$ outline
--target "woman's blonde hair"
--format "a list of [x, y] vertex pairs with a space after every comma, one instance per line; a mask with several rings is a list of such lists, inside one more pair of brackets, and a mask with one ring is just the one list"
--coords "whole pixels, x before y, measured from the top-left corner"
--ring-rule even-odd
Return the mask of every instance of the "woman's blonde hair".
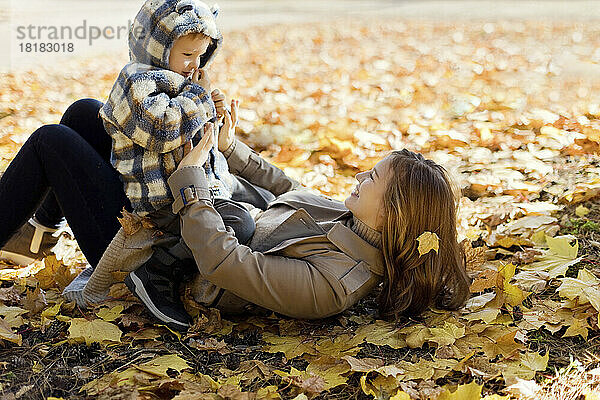
[[[418, 315], [432, 304], [439, 308], [456, 309], [464, 304], [469, 295], [469, 279], [466, 272], [464, 253], [457, 239], [456, 221], [457, 197], [452, 184], [445, 169], [431, 160], [425, 159], [422, 155], [405, 150], [390, 153], [390, 180], [384, 198], [384, 210], [386, 216], [382, 232], [383, 252], [385, 264], [385, 272], [383, 288], [378, 300], [381, 315], [388, 318], [392, 317]], [[439, 238], [439, 250], [419, 255], [417, 238], [426, 231], [435, 233]]]

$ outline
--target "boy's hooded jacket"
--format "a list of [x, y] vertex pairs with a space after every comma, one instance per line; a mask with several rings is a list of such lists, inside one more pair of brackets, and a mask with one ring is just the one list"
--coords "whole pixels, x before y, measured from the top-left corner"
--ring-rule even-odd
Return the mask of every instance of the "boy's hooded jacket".
[[[202, 87], [179, 74], [169, 70], [169, 54], [176, 39], [189, 33], [202, 33], [213, 39], [201, 60], [201, 69], [210, 63], [222, 42], [222, 36], [216, 25], [217, 7], [210, 8], [198, 0], [147, 0], [136, 17], [129, 35], [130, 61], [121, 71], [105, 105], [99, 112], [105, 127], [113, 141], [111, 163], [121, 173], [127, 195], [135, 212], [144, 215], [171, 204], [173, 197], [167, 184], [167, 179], [184, 156], [184, 144], [191, 140], [195, 145], [203, 134], [201, 127], [216, 116], [216, 110], [208, 92]], [[213, 149], [206, 169], [214, 196], [229, 198], [231, 193], [232, 178], [228, 171], [226, 160], [221, 153]]]

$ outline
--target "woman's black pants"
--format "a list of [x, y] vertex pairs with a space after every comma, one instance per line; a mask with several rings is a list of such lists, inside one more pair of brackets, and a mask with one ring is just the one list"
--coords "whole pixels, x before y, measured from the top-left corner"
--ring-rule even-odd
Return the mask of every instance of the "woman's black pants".
[[[57, 226], [65, 217], [90, 265], [96, 266], [104, 251], [120, 227], [117, 217], [123, 208], [130, 209], [130, 203], [126, 196], [118, 172], [110, 165], [111, 138], [105, 131], [98, 113], [103, 103], [92, 99], [83, 99], [75, 102], [67, 109], [59, 124], [43, 126], [35, 131], [23, 145], [0, 179], [0, 247], [33, 215], [40, 224], [50, 227]], [[253, 234], [254, 222], [245, 209], [232, 201], [215, 201], [215, 208], [222, 216], [226, 225], [232, 227], [241, 243], [247, 242]], [[257, 191], [265, 196], [261, 200], [262, 209], [274, 196], [261, 188]]]

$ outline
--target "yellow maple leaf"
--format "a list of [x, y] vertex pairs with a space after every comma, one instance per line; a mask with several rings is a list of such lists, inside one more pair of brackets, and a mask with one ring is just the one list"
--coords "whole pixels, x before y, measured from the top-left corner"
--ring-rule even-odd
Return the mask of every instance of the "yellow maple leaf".
[[269, 344], [263, 347], [263, 351], [272, 353], [283, 352], [287, 359], [292, 359], [305, 353], [315, 355], [317, 354], [312, 341], [300, 336], [279, 336], [268, 333], [263, 334], [263, 340]]
[[11, 328], [17, 328], [24, 324], [24, 319], [20, 316], [29, 312], [29, 311], [25, 309], [19, 308], [21, 307], [7, 306], [0, 303], [0, 316], [4, 317], [3, 321]]
[[117, 305], [111, 308], [104, 307], [96, 313], [97, 316], [105, 321], [111, 322], [112, 321], [116, 320], [121, 314], [124, 308], [122, 305]]
[[406, 361], [400, 361], [395, 365], [403, 370], [404, 370], [404, 374], [398, 377], [399, 379], [404, 380], [414, 380], [421, 379], [426, 380], [430, 379], [434, 376], [435, 372], [434, 367], [434, 363], [423, 359], [419, 359], [418, 363], [413, 363]]
[[580, 206], [577, 206], [575, 212], [578, 217], [583, 217], [589, 213], [590, 211], [589, 209], [582, 205], [578, 205]]
[[509, 283], [515, 274], [516, 268], [515, 264], [509, 263], [502, 268], [499, 272], [499, 276], [504, 277], [498, 284], [499, 289], [502, 289], [502, 293], [504, 293], [506, 303], [507, 303], [513, 306], [520, 305], [524, 299], [528, 297], [532, 293], [528, 292], [525, 292], [516, 286]]
[[60, 310], [61, 306], [63, 303], [62, 301], [58, 303], [57, 303], [53, 306], [45, 309], [41, 314], [42, 321], [42, 325], [47, 323], [53, 318], [57, 315]]
[[71, 320], [71, 325], [68, 330], [69, 332], [69, 339], [73, 340], [77, 342], [84, 341], [88, 346], [94, 342], [102, 343], [107, 342], [120, 342], [122, 331], [115, 325], [100, 319], [97, 319], [89, 321], [83, 318], [75, 318]]
[[405, 392], [401, 390], [399, 390], [396, 394], [391, 397], [390, 396], [390, 400], [411, 400], [411, 399], [410, 395]]
[[572, 246], [573, 237], [569, 235], [553, 237], [545, 235], [545, 240], [548, 250], [543, 256], [539, 257], [537, 262], [521, 266], [521, 269], [526, 270], [542, 271], [547, 272], [550, 278], [555, 278], [561, 275], [564, 276], [568, 268], [580, 261], [582, 257], [577, 257], [579, 247], [576, 239]]
[[529, 353], [521, 354], [520, 361], [521, 359], [521, 364], [533, 371], [541, 371], [546, 370], [549, 358], [549, 354], [547, 351], [545, 356], [542, 356], [538, 353], [533, 352]]
[[520, 355], [520, 360], [516, 361], [509, 361], [505, 363], [502, 372], [505, 381], [508, 385], [519, 382], [522, 380], [527, 381], [533, 379], [537, 371], [542, 371], [546, 369], [549, 358], [549, 352], [544, 357], [537, 353], [526, 353]]
[[398, 388], [398, 382], [396, 378], [392, 376], [386, 377], [378, 374], [373, 380], [367, 380], [367, 374], [361, 376], [360, 381], [360, 385], [363, 392], [367, 395], [371, 395], [378, 399], [385, 398], [389, 398], [393, 393], [394, 397], [399, 391]]
[[570, 337], [580, 335], [585, 339], [587, 339], [589, 326], [586, 319], [582, 319], [574, 318], [571, 324], [570, 324], [563, 337]]
[[434, 369], [434, 373], [431, 379], [434, 381], [441, 378], [445, 377], [449, 374], [454, 370], [458, 370], [459, 361], [452, 359], [435, 358], [434, 361], [431, 361], [430, 364]]
[[558, 255], [573, 259], [577, 257], [579, 247], [578, 242], [576, 238], [573, 245], [570, 243], [573, 242], [573, 237], [569, 235], [560, 236], [552, 237], [546, 235], [546, 242], [550, 251]]
[[429, 328], [430, 335], [427, 336], [427, 341], [436, 343], [440, 346], [447, 346], [452, 344], [460, 337], [464, 336], [465, 332], [465, 327], [452, 324], [453, 323], [445, 322], [443, 328]]
[[485, 343], [482, 347], [482, 349], [488, 358], [493, 358], [500, 354], [506, 357], [512, 354], [518, 350], [524, 348], [522, 344], [515, 342], [514, 338], [518, 332], [516, 329], [515, 331], [509, 332], [500, 336], [492, 343]]
[[315, 350], [321, 354], [323, 354], [339, 358], [345, 355], [355, 355], [361, 350], [354, 341], [353, 343], [352, 337], [349, 335], [341, 335], [333, 338], [326, 338], [321, 340], [317, 342], [315, 346]]
[[319, 364], [317, 359], [316, 361], [309, 364], [306, 369], [306, 373], [321, 377], [325, 381], [324, 390], [328, 390], [330, 389], [346, 383], [348, 377], [343, 375], [350, 371], [350, 366], [346, 362], [330, 364], [332, 363]]
[[459, 385], [455, 391], [451, 392], [447, 389], [438, 396], [437, 400], [480, 400], [481, 398], [482, 385], [477, 385], [473, 380], [471, 383], [463, 385]]
[[411, 326], [401, 329], [400, 333], [406, 334], [405, 342], [409, 347], [414, 348], [418, 348], [423, 346], [427, 339], [430, 335], [429, 328], [421, 324]]
[[38, 280], [41, 288], [45, 290], [55, 287], [57, 287], [62, 290], [77, 276], [77, 272], [72, 271], [70, 267], [63, 264], [63, 262], [57, 259], [55, 255], [50, 255], [44, 259], [44, 268], [34, 275]]
[[577, 279], [573, 278], [561, 278], [562, 283], [558, 289], [560, 295], [571, 300], [579, 298], [580, 303], [584, 304], [589, 302], [597, 311], [600, 311], [600, 281], [594, 275], [584, 268], [584, 269], [579, 270]]
[[153, 359], [149, 361], [139, 365], [134, 365], [133, 367], [141, 371], [157, 376], [168, 377], [167, 370], [170, 369], [176, 370], [178, 373], [185, 369], [190, 367], [187, 361], [175, 354], [167, 354], [169, 355], [160, 356]]
[[399, 334], [399, 331], [393, 323], [380, 320], [377, 320], [370, 324], [360, 326], [356, 331], [356, 335], [351, 341], [357, 345], [365, 341], [368, 343], [376, 345], [388, 345], [395, 349], [399, 349], [405, 347], [406, 343]]
[[259, 389], [256, 393], [256, 399], [259, 400], [270, 400], [281, 399], [281, 397], [278, 392], [278, 390], [279, 390], [277, 386], [272, 385], [270, 386], [264, 387]]
[[428, 253], [433, 250], [437, 253], [439, 249], [439, 238], [436, 233], [425, 231], [416, 239], [419, 243], [418, 247], [419, 255], [422, 256]]
[[506, 284], [511, 280], [514, 275], [516, 270], [516, 266], [514, 264], [510, 263], [509, 263], [499, 270], [499, 275], [503, 277], [503, 283]]
[[527, 238], [511, 236], [507, 236], [498, 234], [496, 237], [496, 241], [495, 244], [502, 247], [507, 248], [514, 246], [529, 246], [530, 242]]
[[0, 317], [0, 339], [8, 341], [16, 344], [20, 347], [22, 343], [22, 339], [21, 335], [15, 334], [12, 330], [10, 326], [5, 322], [3, 318]]
[[522, 290], [516, 286], [511, 284], [505, 284], [503, 290], [506, 296], [506, 302], [512, 306], [522, 305], [521, 304], [532, 292], [526, 292]]

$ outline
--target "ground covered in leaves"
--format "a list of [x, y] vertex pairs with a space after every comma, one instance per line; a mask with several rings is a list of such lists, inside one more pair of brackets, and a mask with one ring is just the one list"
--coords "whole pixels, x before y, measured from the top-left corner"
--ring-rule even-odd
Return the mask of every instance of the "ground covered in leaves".
[[[454, 313], [430, 310], [418, 319], [387, 322], [378, 319], [374, 294], [338, 317], [322, 321], [301, 321], [275, 316], [221, 317], [217, 311], [191, 307], [198, 315], [194, 328], [182, 336], [154, 323], [122, 284], [110, 289], [115, 299], [92, 310], [81, 310], [61, 299], [60, 291], [86, 263], [73, 241], [63, 237], [54, 257], [26, 267], [0, 266], [0, 391], [2, 398], [211, 399], [321, 398], [326, 399], [501, 399], [514, 397], [544, 399], [597, 399], [600, 379], [598, 340], [600, 331], [600, 148], [600, 25], [589, 23], [510, 21], [455, 23], [396, 20], [379, 20], [258, 28], [226, 35], [225, 47], [213, 67], [213, 84], [243, 102], [238, 136], [310, 188], [343, 199], [355, 184], [354, 173], [372, 166], [387, 150], [405, 148], [421, 152], [446, 166], [455, 176], [463, 194], [460, 205], [460, 234], [467, 250], [472, 296], [465, 308]], [[70, 102], [83, 97], [105, 99], [126, 58], [125, 54], [69, 62], [51, 69], [5, 74], [0, 82], [0, 170], [5, 168], [28, 135], [43, 123], [56, 123]]]

